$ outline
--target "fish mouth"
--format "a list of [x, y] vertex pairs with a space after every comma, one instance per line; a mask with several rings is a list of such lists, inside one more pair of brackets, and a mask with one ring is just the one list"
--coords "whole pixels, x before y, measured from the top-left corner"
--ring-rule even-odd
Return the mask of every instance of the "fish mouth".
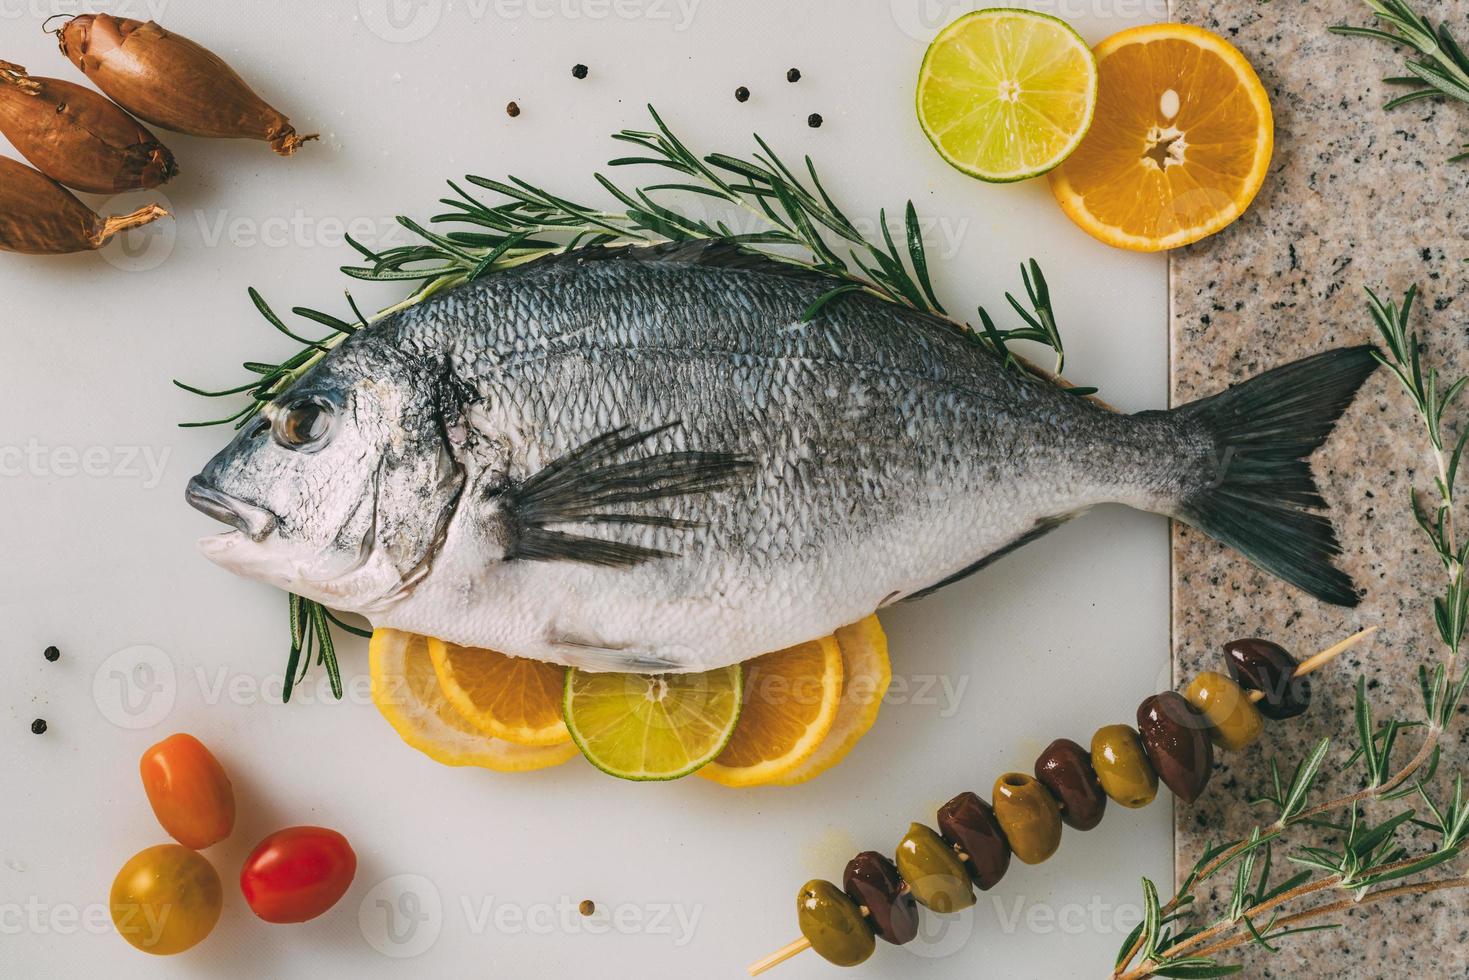
[[186, 492], [186, 501], [196, 509], [212, 518], [232, 527], [257, 543], [265, 539], [277, 527], [278, 518], [268, 510], [232, 497], [205, 482], [201, 477], [195, 476], [189, 482]]

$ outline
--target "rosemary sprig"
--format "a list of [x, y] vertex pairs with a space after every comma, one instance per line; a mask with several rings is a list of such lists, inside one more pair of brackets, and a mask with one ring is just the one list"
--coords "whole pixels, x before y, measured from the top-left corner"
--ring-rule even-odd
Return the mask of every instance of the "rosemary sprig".
[[[1218, 954], [1250, 943], [1272, 953], [1281, 938], [1334, 926], [1321, 920], [1352, 908], [1469, 885], [1462, 869], [1446, 879], [1425, 874], [1458, 861], [1469, 841], [1469, 811], [1462, 772], [1454, 775], [1451, 797], [1431, 788], [1439, 767], [1443, 737], [1465, 695], [1469, 672], [1455, 674], [1465, 619], [1465, 546], [1456, 543], [1456, 477], [1467, 436], [1451, 442], [1445, 434], [1445, 417], [1456, 405], [1469, 377], [1445, 383], [1433, 366], [1423, 364], [1421, 338], [1408, 326], [1417, 288], [1409, 290], [1400, 304], [1384, 301], [1368, 290], [1368, 308], [1384, 347], [1378, 359], [1396, 376], [1422, 422], [1437, 469], [1432, 506], [1424, 507], [1410, 491], [1411, 512], [1446, 570], [1444, 591], [1432, 599], [1442, 652], [1435, 664], [1418, 669], [1424, 705], [1424, 719], [1375, 721], [1364, 677], [1358, 680], [1353, 714], [1357, 748], [1346, 764], [1360, 768], [1362, 790], [1319, 802], [1311, 800], [1321, 782], [1331, 741], [1323, 738], [1285, 781], [1278, 760], [1271, 761], [1269, 791], [1253, 803], [1269, 807], [1275, 815], [1272, 822], [1254, 827], [1246, 838], [1207, 848], [1171, 900], [1160, 902], [1151, 881], [1144, 886], [1145, 922], [1124, 943], [1112, 973], [1114, 980], [1142, 980], [1147, 977], [1217, 977], [1240, 972], [1243, 966], [1219, 962]], [[1236, 876], [1221, 915], [1201, 925], [1184, 925], [1197, 912], [1199, 888], [1233, 866]], [[1301, 842], [1285, 850], [1286, 863], [1301, 870], [1283, 878], [1273, 872], [1273, 858], [1289, 836], [1311, 829], [1330, 833], [1331, 842]], [[1400, 767], [1392, 761], [1399, 736], [1412, 729], [1424, 732], [1416, 754]], [[1402, 838], [1411, 827], [1425, 829], [1435, 841], [1431, 850], [1412, 854]], [[1423, 810], [1399, 808], [1378, 820], [1371, 819], [1368, 807], [1416, 796]], [[1346, 891], [1350, 897], [1287, 911], [1309, 898], [1333, 891]]]
[[[1335, 34], [1372, 38], [1397, 46], [1407, 45], [1416, 51], [1420, 58], [1406, 60], [1405, 66], [1410, 75], [1385, 78], [1385, 83], [1409, 87], [1410, 91], [1386, 102], [1384, 108], [1389, 110], [1426, 99], [1449, 98], [1469, 104], [1469, 57], [1455, 40], [1446, 23], [1436, 27], [1425, 17], [1416, 13], [1405, 0], [1364, 0], [1384, 29], [1339, 25], [1328, 28]], [[1461, 153], [1450, 158], [1450, 162], [1469, 161], [1469, 144], [1465, 144]]]
[[[621, 210], [590, 207], [513, 177], [497, 180], [470, 175], [464, 183], [499, 196], [498, 203], [485, 203], [454, 181], [447, 182], [452, 193], [440, 201], [447, 209], [424, 224], [404, 216], [397, 221], [417, 239], [412, 244], [376, 251], [348, 237], [362, 261], [340, 271], [359, 281], [408, 283], [412, 292], [402, 301], [366, 318], [347, 293], [350, 319], [299, 306], [291, 313], [328, 333], [315, 339], [291, 329], [255, 289], [248, 293], [259, 314], [299, 348], [283, 359], [245, 362], [249, 380], [217, 391], [175, 381], [180, 388], [207, 398], [247, 396], [246, 404], [228, 416], [183, 426], [243, 426], [353, 332], [458, 285], [550, 255], [596, 246], [721, 239], [781, 262], [843, 280], [804, 310], [808, 320], [852, 292], [863, 291], [898, 305], [941, 317], [946, 315], [932, 284], [920, 221], [911, 200], [904, 205], [901, 234], [894, 236], [885, 211], [879, 212], [880, 241], [871, 241], [832, 199], [809, 156], [793, 169], [757, 134], [755, 152], [745, 159], [721, 152], [699, 156], [674, 134], [651, 105], [652, 130], [623, 130], [612, 137], [637, 151], [609, 161], [610, 168], [652, 167], [671, 176], [628, 189], [599, 172], [593, 177]], [[1059, 381], [1012, 352], [1009, 343], [1031, 341], [1054, 350], [1056, 374], [1064, 368], [1064, 351], [1047, 282], [1034, 259], [1021, 269], [1029, 307], [1007, 293], [1005, 298], [1024, 325], [1000, 330], [981, 308], [982, 331], [956, 322], [953, 327], [1000, 356], [1008, 367]], [[328, 621], [342, 625], [320, 604], [291, 596], [291, 654], [287, 670], [286, 697], [311, 664], [313, 649], [340, 691]], [[720, 208], [722, 216], [700, 216], [687, 206], [692, 199]], [[1068, 387], [1074, 394], [1089, 395], [1097, 389]]]

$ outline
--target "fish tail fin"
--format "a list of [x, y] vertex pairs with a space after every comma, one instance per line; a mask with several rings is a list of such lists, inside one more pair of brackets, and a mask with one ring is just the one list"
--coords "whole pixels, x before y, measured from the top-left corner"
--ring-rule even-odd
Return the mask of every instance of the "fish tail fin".
[[1332, 563], [1343, 552], [1328, 516], [1311, 511], [1326, 509], [1310, 470], [1309, 457], [1325, 441], [1361, 386], [1378, 366], [1376, 347], [1365, 345], [1328, 351], [1267, 372], [1210, 397], [1179, 407], [1172, 415], [1213, 442], [1208, 476], [1182, 495], [1171, 516], [1234, 548], [1256, 565], [1324, 601], [1343, 606], [1357, 606], [1360, 598], [1351, 578]]

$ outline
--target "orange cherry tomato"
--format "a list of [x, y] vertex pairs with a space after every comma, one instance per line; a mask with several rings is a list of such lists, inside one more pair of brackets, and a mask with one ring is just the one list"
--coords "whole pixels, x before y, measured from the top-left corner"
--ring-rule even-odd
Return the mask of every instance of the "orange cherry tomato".
[[213, 929], [220, 915], [222, 904], [222, 884], [213, 866], [201, 854], [177, 844], [164, 844], [145, 849], [129, 860], [118, 873], [111, 888], [109, 903], [112, 920], [119, 934], [137, 949], [156, 955], [170, 955], [185, 951], [204, 939]]
[[231, 784], [222, 766], [203, 744], [191, 735], [179, 732], [148, 748], [141, 758], [140, 771], [145, 790], [156, 817], [169, 835], [188, 848], [202, 849], [225, 839], [232, 831], [235, 815], [235, 803]]

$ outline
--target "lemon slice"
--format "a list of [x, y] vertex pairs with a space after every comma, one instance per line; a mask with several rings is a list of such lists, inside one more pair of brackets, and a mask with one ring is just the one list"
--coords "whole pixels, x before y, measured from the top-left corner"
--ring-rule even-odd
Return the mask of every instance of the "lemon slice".
[[1083, 39], [1065, 22], [1049, 15], [1018, 9], [985, 9], [964, 15], [946, 27], [929, 46], [920, 69], [917, 91], [917, 114], [922, 129], [945, 160], [961, 171], [989, 182], [1010, 182], [1042, 175], [1057, 166], [1077, 148], [1089, 128], [1097, 101], [1098, 79], [1096, 60]]
[[493, 650], [463, 647], [430, 637], [427, 642], [433, 666], [445, 695], [458, 713], [486, 735], [533, 747], [568, 743], [571, 737], [561, 716], [566, 667], [525, 658], [512, 657]]
[[1100, 95], [1095, 124], [1076, 152], [1049, 177], [1052, 191], [1065, 213], [1085, 231], [1109, 245], [1136, 251], [1157, 251], [1189, 244], [1217, 232], [1239, 218], [1251, 204], [1267, 176], [1274, 145], [1273, 115], [1267, 90], [1243, 54], [1225, 39], [1195, 26], [1172, 23], [1131, 28], [1106, 39], [1096, 49], [1100, 72]]
[[714, 762], [700, 771], [700, 775], [726, 786], [741, 787], [767, 784], [781, 779], [812, 756], [833, 726], [841, 697], [843, 671], [840, 647], [835, 637], [828, 637], [755, 658], [745, 665], [743, 712], [733, 736]]
[[458, 714], [442, 691], [434, 669], [425, 637], [389, 629], [375, 630], [369, 648], [372, 697], [375, 705], [405, 742], [442, 764], [454, 766], [474, 766], [505, 772], [533, 770], [558, 765], [577, 755], [574, 744], [545, 747], [523, 746], [486, 736]]
[[611, 775], [636, 781], [671, 780], [690, 774], [709, 763], [725, 747], [741, 714], [742, 670], [739, 664], [702, 673], [653, 675], [586, 672], [571, 668], [566, 675], [563, 714], [575, 745], [594, 766]]
[[841, 652], [843, 676], [841, 695], [833, 725], [813, 754], [802, 763], [770, 780], [773, 785], [793, 785], [815, 778], [842, 761], [874, 724], [891, 681], [891, 671], [887, 639], [877, 617], [873, 615], [856, 624], [838, 630], [835, 635]]

